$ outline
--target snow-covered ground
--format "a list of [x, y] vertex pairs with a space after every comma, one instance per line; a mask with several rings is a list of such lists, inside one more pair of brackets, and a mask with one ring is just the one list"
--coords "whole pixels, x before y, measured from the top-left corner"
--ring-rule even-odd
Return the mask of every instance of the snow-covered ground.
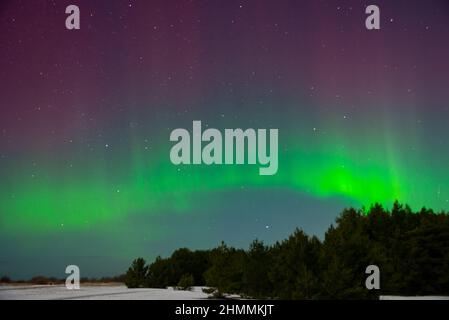
[[[41, 286], [33, 285], [9, 285], [7, 286], [0, 286], [0, 300], [190, 300], [207, 299], [208, 295], [202, 292], [202, 287], [195, 287], [190, 291], [175, 290], [171, 288], [165, 289], [129, 289], [123, 285], [81, 285], [81, 290], [67, 290], [64, 285]], [[421, 297], [385, 296], [381, 296], [379, 300], [449, 300], [449, 296], [425, 296]], [[237, 299], [239, 296], [233, 296], [229, 298]]]
[[26, 286], [0, 286], [0, 300], [92, 300], [186, 300], [207, 299], [208, 295], [202, 292], [202, 288], [198, 287], [193, 288], [192, 291], [183, 291], [170, 289], [129, 289], [123, 285], [81, 285], [80, 290], [67, 290], [65, 286], [56, 285], [52, 286]]
[[449, 296], [380, 296], [380, 300], [449, 300]]

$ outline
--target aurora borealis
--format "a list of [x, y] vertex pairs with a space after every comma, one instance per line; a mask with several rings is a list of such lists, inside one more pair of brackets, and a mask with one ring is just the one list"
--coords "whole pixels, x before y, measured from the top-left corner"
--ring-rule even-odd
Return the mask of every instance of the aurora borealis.
[[[256, 237], [269, 242], [282, 238], [298, 226], [319, 235], [345, 206], [368, 206], [375, 202], [390, 206], [396, 199], [417, 209], [423, 206], [449, 211], [449, 3], [443, 0], [423, 1], [218, 1], [181, 1], [109, 0], [37, 1], [3, 0], [0, 7], [0, 274], [22, 277], [43, 274], [62, 276], [66, 265], [79, 264], [83, 275], [103, 276], [120, 273], [137, 256], [167, 255], [177, 247], [208, 248], [222, 240], [241, 247]], [[259, 176], [256, 166], [174, 166], [169, 159], [171, 130], [190, 127], [195, 119], [212, 128], [275, 128], [279, 130], [279, 167], [276, 176]], [[364, 7], [375, 2], [381, 9], [381, 31], [366, 31]], [[67, 31], [64, 26], [66, 5], [77, 3], [81, 11], [81, 30]]]

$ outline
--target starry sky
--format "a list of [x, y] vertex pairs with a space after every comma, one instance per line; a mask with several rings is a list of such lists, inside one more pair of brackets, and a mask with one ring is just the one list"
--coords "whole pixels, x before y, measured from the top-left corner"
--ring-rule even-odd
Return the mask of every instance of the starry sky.
[[[67, 0], [47, 1], [2, 0], [0, 4], [0, 234], [0, 273], [21, 279], [39, 274], [64, 277], [65, 265], [78, 264], [82, 276], [116, 275], [124, 272], [132, 259], [141, 256], [151, 259], [185, 246], [195, 249], [211, 248], [221, 241], [244, 248], [255, 238], [271, 243], [286, 237], [297, 227], [321, 237], [343, 208], [369, 206], [376, 201], [388, 207], [396, 199], [416, 209], [426, 206], [438, 211], [449, 210], [449, 4], [446, 0], [418, 1], [309, 0], [257, 1]], [[193, 120], [201, 120], [205, 128], [275, 128], [279, 130], [279, 170], [275, 176], [259, 176], [257, 166], [174, 166], [169, 159], [171, 131], [177, 128], [191, 129]], [[381, 30], [369, 31], [365, 28], [365, 6], [376, 3], [381, 9]], [[81, 7], [81, 30], [65, 29], [65, 8], [72, 3]]]

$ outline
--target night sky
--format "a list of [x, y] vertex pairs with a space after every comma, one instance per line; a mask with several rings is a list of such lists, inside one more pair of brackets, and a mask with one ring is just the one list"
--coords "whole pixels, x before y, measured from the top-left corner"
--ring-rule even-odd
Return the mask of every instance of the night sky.
[[[426, 206], [438, 211], [449, 209], [449, 2], [445, 0], [299, 1], [255, 1], [211, 0], [207, 1], [109, 0], [31, 1], [1, 0], [0, 11], [0, 273], [20, 279], [40, 274], [63, 277], [66, 265], [77, 264], [83, 277], [122, 274], [132, 260], [140, 255], [150, 260], [159, 254], [165, 256], [181, 246], [199, 250], [217, 245], [222, 240], [237, 247], [246, 247], [256, 238], [270, 243], [287, 237], [297, 226], [320, 237], [344, 207], [368, 207], [375, 201], [389, 207], [396, 199], [416, 209]], [[202, 120], [203, 126], [218, 129], [232, 128], [279, 129], [279, 170], [275, 176], [259, 176], [257, 166], [174, 166], [170, 161], [170, 132], [177, 128], [191, 129], [193, 120]], [[369, 31], [365, 28], [365, 6], [376, 3], [381, 9], [381, 30]], [[65, 29], [65, 8], [72, 3], [81, 7], [81, 31]]]

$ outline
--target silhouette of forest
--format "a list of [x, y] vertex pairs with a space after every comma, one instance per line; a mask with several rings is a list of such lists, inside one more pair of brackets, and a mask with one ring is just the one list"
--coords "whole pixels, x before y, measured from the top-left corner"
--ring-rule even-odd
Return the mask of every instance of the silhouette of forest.
[[[168, 258], [157, 257], [152, 263], [148, 264], [141, 258], [134, 260], [125, 277], [128, 287], [141, 287], [164, 288], [170, 286], [175, 286], [185, 289], [191, 286], [208, 286], [217, 298], [225, 294], [238, 294], [245, 297], [283, 299], [377, 299], [379, 295], [449, 295], [449, 216], [446, 212], [436, 213], [430, 209], [424, 208], [417, 212], [396, 202], [390, 211], [377, 204], [367, 210], [345, 209], [327, 231], [322, 241], [314, 236], [310, 236], [297, 228], [289, 238], [271, 245], [255, 240], [247, 250], [237, 249], [222, 243], [214, 249], [192, 251], [186, 248], [178, 249]], [[368, 265], [377, 265], [380, 270], [380, 289], [367, 290], [365, 283], [368, 276], [365, 272]]]

